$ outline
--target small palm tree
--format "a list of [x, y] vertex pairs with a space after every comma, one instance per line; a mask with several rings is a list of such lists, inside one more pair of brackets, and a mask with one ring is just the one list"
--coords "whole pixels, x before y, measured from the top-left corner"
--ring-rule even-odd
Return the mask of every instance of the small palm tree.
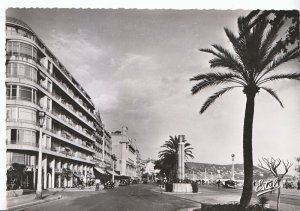
[[255, 25], [252, 24], [253, 18], [258, 14], [255, 11], [250, 13], [247, 17], [240, 17], [237, 22], [239, 32], [239, 36], [235, 36], [229, 29], [225, 28], [225, 32], [234, 49], [233, 53], [219, 45], [215, 44], [212, 45], [213, 49], [200, 49], [200, 51], [212, 54], [214, 57], [209, 62], [211, 68], [221, 67], [228, 70], [225, 72], [220, 72], [199, 74], [189, 80], [198, 82], [194, 85], [191, 91], [193, 95], [198, 93], [205, 88], [229, 83], [234, 85], [225, 87], [208, 98], [201, 108], [200, 113], [203, 113], [218, 98], [229, 91], [235, 88], [242, 88], [247, 100], [246, 104], [244, 121], [243, 140], [244, 178], [244, 185], [240, 203], [244, 207], [248, 206], [251, 199], [252, 192], [253, 176], [252, 138], [252, 133], [254, 110], [254, 105], [256, 94], [261, 90], [265, 91], [277, 100], [282, 107], [284, 106], [274, 90], [268, 87], [264, 86], [267, 82], [275, 81], [283, 79], [300, 80], [300, 75], [299, 71], [294, 73], [286, 73], [274, 74], [280, 65], [296, 58], [299, 57], [299, 46], [292, 48], [283, 52], [283, 50], [286, 46], [277, 38], [284, 24], [284, 20], [280, 20], [277, 24], [270, 25], [270, 21], [267, 16], [263, 18], [261, 16], [258, 22], [255, 18]]
[[[175, 177], [176, 173], [176, 168], [178, 157], [177, 159], [178, 154], [179, 142], [179, 136], [173, 136], [175, 137], [170, 136], [170, 139], [164, 143], [161, 147], [162, 148], [164, 148], [165, 149], [159, 152], [159, 156], [161, 160], [161, 165], [168, 168], [170, 173], [170, 177]], [[186, 140], [183, 140], [184, 144], [184, 156], [187, 161], [190, 158], [194, 158], [194, 156], [192, 154], [192, 152], [193, 148], [192, 148], [190, 143], [186, 142]]]

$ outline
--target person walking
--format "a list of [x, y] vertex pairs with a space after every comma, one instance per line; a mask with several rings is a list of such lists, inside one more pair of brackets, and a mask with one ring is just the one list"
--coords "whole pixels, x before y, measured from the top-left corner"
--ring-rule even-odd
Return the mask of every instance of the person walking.
[[217, 182], [218, 188], [220, 188], [220, 182], [221, 184], [220, 178]]

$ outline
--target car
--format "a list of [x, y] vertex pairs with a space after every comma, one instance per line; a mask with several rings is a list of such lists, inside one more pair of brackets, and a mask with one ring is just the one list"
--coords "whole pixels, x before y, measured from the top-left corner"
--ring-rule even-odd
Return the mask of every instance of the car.
[[225, 183], [224, 188], [228, 188], [235, 189], [236, 188], [236, 184], [235, 181], [231, 180], [229, 180], [225, 181]]

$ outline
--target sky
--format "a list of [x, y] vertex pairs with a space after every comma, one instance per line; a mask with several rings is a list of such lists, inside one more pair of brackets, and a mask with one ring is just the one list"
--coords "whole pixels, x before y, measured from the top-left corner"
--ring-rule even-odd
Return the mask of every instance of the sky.
[[[213, 57], [197, 50], [201, 48], [208, 48], [212, 44], [219, 44], [227, 48], [231, 48], [224, 32], [224, 27], [230, 28], [233, 32], [237, 33], [236, 21], [239, 16], [249, 14], [246, 10], [132, 10], [119, 9], [115, 10], [93, 9], [8, 9], [6, 15], [21, 19], [31, 27], [87, 92], [91, 97], [97, 109], [99, 108], [106, 129], [110, 132], [120, 130], [122, 126], [127, 126], [131, 137], [135, 139], [143, 159], [152, 158], [156, 159], [161, 145], [171, 136], [184, 134], [194, 148], [194, 162], [225, 164], [231, 163], [231, 154], [235, 154], [235, 162], [243, 163], [242, 144], [243, 122], [246, 98], [241, 89], [233, 90], [219, 99], [203, 114], [199, 114], [200, 109], [205, 100], [219, 88], [215, 87], [207, 89], [192, 97], [190, 89], [196, 84], [188, 80], [196, 74], [223, 70], [219, 69], [210, 69], [208, 61]], [[299, 150], [300, 124], [300, 83], [293, 81], [283, 81], [268, 84], [277, 91], [284, 105], [284, 109], [268, 94], [262, 91], [256, 97], [253, 132], [253, 148], [254, 164], [258, 164], [258, 158], [272, 156], [276, 158], [287, 159], [295, 163], [295, 158], [300, 156]], [[296, 60], [279, 67], [277, 72], [299, 72], [299, 64]]]

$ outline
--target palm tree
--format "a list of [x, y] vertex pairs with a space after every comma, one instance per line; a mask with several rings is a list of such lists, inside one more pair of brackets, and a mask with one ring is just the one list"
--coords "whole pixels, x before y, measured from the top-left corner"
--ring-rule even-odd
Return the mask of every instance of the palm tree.
[[[161, 147], [162, 148], [164, 148], [165, 149], [159, 152], [160, 162], [161, 160], [160, 164], [162, 167], [167, 169], [170, 175], [168, 176], [174, 178], [176, 174], [176, 168], [178, 157], [177, 159], [178, 154], [179, 142], [179, 136], [173, 136], [175, 137], [170, 136], [170, 139], [164, 143]], [[184, 155], [186, 160], [188, 160], [190, 158], [194, 158], [194, 156], [192, 154], [192, 148], [190, 143], [186, 142], [186, 140], [183, 140], [184, 144]]]
[[243, 137], [244, 181], [244, 185], [242, 195], [240, 201], [241, 206], [245, 207], [249, 205], [252, 193], [253, 175], [252, 138], [252, 133], [255, 96], [261, 90], [265, 91], [277, 100], [282, 107], [284, 106], [274, 90], [263, 85], [268, 82], [283, 79], [289, 79], [300, 80], [300, 73], [298, 72], [285, 74], [285, 73], [274, 74], [275, 70], [282, 64], [299, 57], [299, 46], [282, 51], [285, 47], [282, 42], [277, 42], [277, 38], [285, 22], [281, 20], [275, 25], [271, 25], [268, 17], [261, 18], [252, 26], [253, 20], [257, 14], [255, 11], [244, 17], [239, 17], [237, 22], [238, 26], [239, 36], [235, 36], [229, 29], [225, 28], [225, 32], [234, 49], [233, 53], [219, 45], [213, 44], [211, 49], [199, 49], [200, 51], [212, 54], [214, 57], [209, 62], [211, 68], [221, 67], [228, 70], [224, 72], [206, 73], [197, 75], [190, 79], [192, 81], [197, 81], [191, 91], [193, 95], [205, 88], [218, 85], [228, 84], [234, 84], [221, 89], [209, 97], [204, 103], [200, 111], [201, 115], [218, 97], [235, 88], [242, 88], [243, 92], [246, 96], [246, 104], [244, 120]]

